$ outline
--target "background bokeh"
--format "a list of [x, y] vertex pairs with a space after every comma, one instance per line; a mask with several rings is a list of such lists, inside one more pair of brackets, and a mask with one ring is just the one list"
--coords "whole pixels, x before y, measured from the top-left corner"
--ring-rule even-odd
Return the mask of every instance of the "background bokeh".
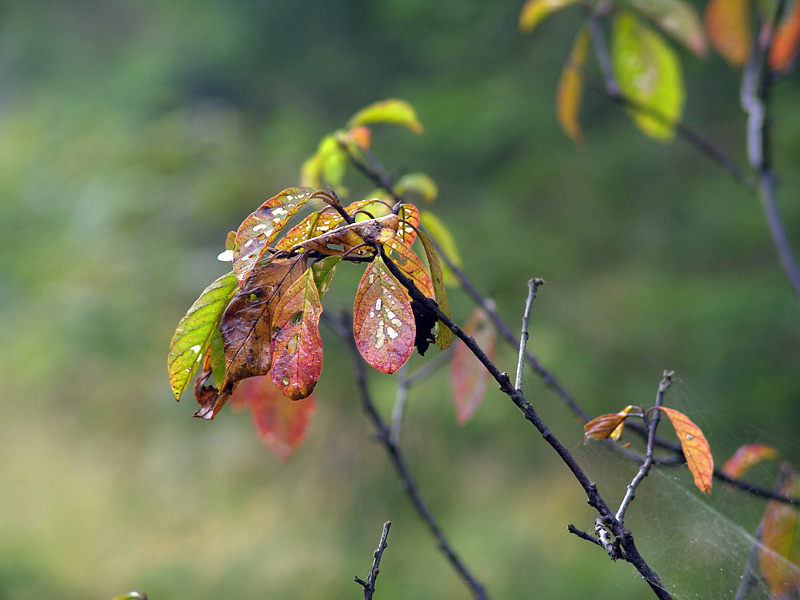
[[[772, 443], [798, 465], [799, 305], [778, 263], [757, 198], [682, 141], [660, 144], [642, 136], [618, 107], [589, 90], [582, 113], [588, 144], [577, 149], [556, 127], [554, 103], [558, 75], [580, 22], [579, 10], [557, 14], [528, 37], [516, 29], [521, 1], [431, 0], [326, 2], [41, 0], [0, 5], [0, 364], [5, 408], [0, 423], [0, 599], [107, 599], [136, 588], [155, 600], [221, 598], [358, 598], [352, 575], [365, 576], [384, 520], [394, 522], [378, 585], [380, 598], [469, 597], [414, 514], [360, 408], [349, 359], [331, 331], [322, 331], [327, 350], [318, 395], [319, 405], [305, 445], [284, 465], [259, 443], [247, 415], [226, 408], [212, 424], [191, 418], [193, 399], [175, 404], [166, 377], [167, 346], [178, 320], [207, 283], [226, 271], [216, 258], [228, 232], [264, 199], [298, 182], [299, 166], [322, 138], [365, 104], [388, 97], [403, 97], [416, 107], [426, 133], [376, 128], [374, 150], [392, 172], [426, 171], [439, 183], [440, 197], [431, 209], [451, 226], [467, 271], [512, 327], [518, 327], [529, 277], [546, 278], [534, 307], [530, 348], [592, 414], [652, 403], [663, 368], [674, 369], [682, 380], [668, 399], [705, 429], [719, 463], [744, 441]], [[456, 548], [495, 598], [640, 598], [649, 593], [631, 569], [565, 532], [568, 522], [590, 529], [593, 516], [574, 480], [508, 400], [492, 389], [472, 423], [457, 427], [444, 371], [412, 392], [403, 443], [421, 490]], [[713, 571], [680, 544], [699, 537], [695, 525], [720, 510], [752, 533], [764, 504], [717, 487], [709, 500], [698, 500], [684, 468], [643, 487], [631, 512], [646, 555], [675, 592], [687, 594]], [[687, 80], [686, 120], [742, 162], [745, 121], [738, 104], [738, 74], [716, 56], [701, 62], [681, 49]], [[782, 216], [796, 251], [800, 251], [800, 84], [794, 74], [774, 89], [774, 140]], [[582, 442], [582, 427], [531, 373], [524, 386], [533, 404], [615, 500], [635, 467]], [[358, 275], [341, 270], [325, 308], [350, 305]], [[394, 396], [393, 378], [376, 374], [371, 381], [381, 409], [390, 412]], [[747, 556], [733, 533], [703, 556]], [[464, 292], [451, 291], [455, 320], [464, 321], [472, 309]], [[372, 188], [353, 174], [347, 182], [354, 197]], [[502, 347], [496, 360], [512, 372], [515, 351]], [[775, 469], [754, 475], [768, 486]]]

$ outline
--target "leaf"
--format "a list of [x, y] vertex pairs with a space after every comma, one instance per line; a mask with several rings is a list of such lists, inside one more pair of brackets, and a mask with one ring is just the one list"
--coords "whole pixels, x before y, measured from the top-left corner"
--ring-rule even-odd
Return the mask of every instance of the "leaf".
[[371, 145], [371, 131], [367, 126], [359, 125], [347, 131], [343, 137], [343, 140], [348, 144], [357, 146], [360, 150], [368, 150]]
[[770, 446], [762, 444], [747, 444], [739, 447], [732, 457], [726, 462], [722, 469], [723, 473], [733, 478], [740, 478], [752, 467], [761, 462], [771, 459], [777, 459], [778, 453], [776, 449]]
[[[770, 588], [772, 598], [781, 598], [786, 592], [795, 591], [800, 585], [800, 515], [797, 507], [773, 500], [767, 504], [762, 524], [761, 546], [759, 556], [762, 574]], [[800, 497], [800, 477], [797, 473], [791, 472], [779, 490], [782, 494], [792, 497]]]
[[769, 66], [774, 71], [779, 72], [788, 70], [792, 65], [800, 47], [800, 1], [796, 1], [794, 5], [793, 9], [789, 16], [785, 17], [779, 27], [774, 36], [769, 56]]
[[578, 0], [527, 0], [522, 9], [519, 19], [519, 26], [521, 31], [526, 32], [530, 32], [547, 16], [569, 5], [573, 4]]
[[[462, 266], [462, 261], [454, 238], [450, 231], [440, 219], [434, 214], [428, 211], [421, 211], [420, 216], [421, 225], [439, 248], [441, 253], [454, 265], [460, 269]], [[445, 261], [442, 266], [442, 268], [445, 284], [450, 287], [459, 285], [460, 281], [449, 267]]]
[[323, 137], [320, 142], [315, 153], [305, 161], [301, 167], [301, 187], [321, 188], [325, 182], [335, 187], [339, 187], [343, 178], [348, 159], [346, 154], [340, 146], [338, 139], [340, 132], [334, 132]]
[[237, 280], [232, 272], [217, 279], [204, 290], [179, 323], [170, 344], [168, 363], [168, 370], [171, 387], [177, 400], [186, 388], [202, 362], [206, 350], [211, 342], [212, 336], [219, 325], [221, 316], [231, 300], [238, 286]]
[[[444, 278], [440, 261], [434, 245], [431, 239], [425, 233], [420, 232], [419, 238], [425, 251], [428, 264], [430, 269], [435, 299], [439, 308], [446, 316], [450, 317], [449, 305], [449, 301], [444, 282]], [[452, 331], [439, 320], [435, 338], [435, 342], [441, 350], [446, 350], [452, 342], [453, 336]]]
[[[305, 256], [301, 255], [288, 259], [277, 259], [265, 265], [257, 266], [243, 288], [237, 293], [224, 313], [220, 323], [220, 329], [225, 351], [226, 369], [225, 379], [222, 385], [222, 391], [231, 392], [235, 384], [241, 380], [255, 376], [266, 375], [272, 366], [270, 344], [272, 333], [272, 317], [276, 306], [281, 296], [305, 271]], [[212, 414], [206, 418], [212, 418], [222, 406], [215, 406]]]
[[557, 113], [558, 121], [565, 133], [576, 143], [583, 141], [582, 131], [578, 120], [583, 84], [583, 70], [585, 66], [591, 36], [589, 28], [585, 27], [580, 30], [567, 63], [563, 69], [557, 92]]
[[629, 110], [634, 121], [641, 131], [655, 139], [666, 140], [674, 136], [674, 125], [680, 120], [685, 98], [680, 63], [676, 54], [661, 36], [628, 13], [621, 13], [615, 20], [612, 43], [612, 58], [615, 75], [624, 96], [635, 104]]
[[337, 256], [329, 256], [312, 264], [312, 271], [315, 284], [319, 292], [320, 297], [324, 295], [330, 287], [330, 283], [338, 268], [341, 258]]
[[402, 99], [388, 99], [376, 102], [360, 110], [347, 122], [347, 128], [351, 129], [359, 125], [366, 125], [376, 123], [382, 123], [399, 125], [405, 127], [418, 134], [423, 133], [423, 128], [412, 105]]
[[273, 384], [268, 376], [260, 376], [246, 379], [240, 382], [231, 398], [232, 405], [239, 409], [250, 408], [252, 419], [261, 440], [282, 460], [287, 460], [303, 441], [311, 418], [317, 406], [313, 395], [299, 401], [288, 400]]
[[417, 230], [420, 224], [420, 213], [415, 205], [408, 203], [403, 203], [398, 212], [398, 216], [399, 222], [397, 230], [397, 234], [403, 242], [405, 244], [410, 247], [417, 237]]
[[412, 249], [403, 243], [399, 236], [395, 237], [385, 242], [384, 247], [391, 258], [404, 274], [411, 279], [418, 289], [427, 297], [433, 298], [435, 294], [434, 288], [430, 278], [421, 260]]
[[[399, 226], [398, 215], [390, 214], [383, 217], [361, 221], [346, 225], [302, 242], [293, 248], [295, 250], [304, 249], [308, 251], [315, 251], [329, 255], [342, 255], [351, 253], [356, 247], [363, 246], [367, 241], [381, 244], [395, 238]], [[359, 254], [366, 255], [374, 252], [373, 248], [367, 247]]]
[[322, 308], [320, 298], [311, 268], [309, 268], [283, 292], [274, 309], [270, 349], [272, 360], [272, 382], [284, 395], [293, 400], [300, 400], [311, 394], [319, 378], [322, 368], [323, 348], [318, 326]]
[[[459, 340], [454, 347], [450, 370], [450, 381], [456, 412], [456, 420], [459, 425], [465, 424], [474, 414], [483, 399], [489, 378], [489, 373], [466, 345]], [[463, 329], [466, 334], [471, 336], [489, 358], [493, 359], [496, 342], [496, 332], [484, 310], [479, 307], [472, 314]]]
[[621, 437], [627, 416], [634, 407], [630, 404], [624, 409], [617, 413], [606, 414], [596, 417], [588, 422], [584, 426], [585, 432], [584, 439], [584, 443], [588, 442], [589, 438], [602, 439], [610, 438], [618, 441]]
[[[330, 207], [326, 207], [309, 215], [287, 232], [275, 245], [276, 249], [288, 252], [300, 243], [318, 236], [328, 233], [344, 222], [344, 217]], [[345, 211], [351, 215], [371, 202], [367, 200], [359, 200], [346, 207]]]
[[713, 477], [713, 460], [707, 440], [700, 429], [684, 414], [674, 409], [663, 407], [656, 407], [665, 413], [674, 427], [689, 468], [693, 476], [695, 484], [701, 492], [710, 494]]
[[354, 307], [354, 337], [360, 354], [369, 365], [382, 372], [389, 374], [396, 372], [407, 360], [414, 348], [416, 328], [410, 301], [405, 289], [389, 271], [380, 256], [376, 256], [363, 275], [356, 293]]
[[678, 42], [682, 44], [700, 58], [706, 57], [707, 51], [707, 44], [701, 21], [694, 6], [682, 0], [631, 0], [631, 4], [642, 14], [652, 21], [665, 33]]
[[434, 180], [429, 176], [423, 173], [409, 173], [402, 176], [397, 182], [394, 187], [394, 191], [399, 197], [409, 193], [417, 194], [430, 203], [434, 202], [438, 195], [438, 188]]
[[288, 188], [265, 202], [245, 219], [237, 231], [233, 250], [234, 254], [233, 269], [241, 285], [246, 280], [253, 268], [262, 258], [264, 253], [268, 247], [275, 239], [291, 217], [312, 197], [319, 191], [312, 188]]
[[752, 41], [750, 17], [750, 0], [710, 0], [706, 7], [704, 18], [706, 30], [708, 34], [712, 45], [722, 57], [735, 66], [743, 66], [747, 61], [751, 51]]

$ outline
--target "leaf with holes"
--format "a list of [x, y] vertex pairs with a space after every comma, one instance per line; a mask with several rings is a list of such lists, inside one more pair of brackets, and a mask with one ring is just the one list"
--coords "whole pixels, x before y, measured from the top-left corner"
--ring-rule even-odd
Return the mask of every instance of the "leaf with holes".
[[340, 255], [349, 254], [360, 246], [366, 246], [358, 254], [365, 255], [374, 253], [374, 249], [364, 244], [370, 242], [382, 244], [394, 238], [398, 230], [398, 215], [390, 214], [386, 216], [360, 221], [340, 227], [329, 232], [304, 241], [296, 245], [293, 250], [300, 250], [315, 251], [329, 255]]
[[795, 2], [792, 12], [784, 19], [775, 33], [769, 56], [769, 65], [772, 70], [780, 72], [788, 70], [792, 65], [800, 47], [800, 2]]
[[735, 66], [743, 66], [747, 61], [751, 51], [752, 43], [750, 13], [751, 4], [750, 0], [710, 0], [706, 7], [704, 18], [706, 30], [713, 46], [722, 57]]
[[311, 188], [288, 188], [265, 202], [245, 219], [237, 231], [233, 251], [233, 269], [240, 283], [244, 282], [250, 274], [255, 265], [261, 260], [268, 247], [276, 238], [288, 221], [318, 190]]
[[272, 382], [284, 395], [293, 400], [299, 400], [308, 396], [313, 391], [322, 370], [323, 348], [318, 326], [322, 308], [312, 269], [308, 268], [302, 275], [283, 291], [274, 309], [270, 349], [272, 360]]
[[745, 444], [737, 449], [733, 456], [724, 465], [722, 471], [731, 478], [740, 478], [752, 467], [764, 461], [778, 458], [778, 453], [776, 449], [770, 446], [762, 444]]
[[387, 99], [372, 104], [364, 108], [354, 115], [347, 123], [347, 128], [351, 129], [359, 125], [367, 125], [377, 123], [395, 124], [405, 127], [418, 134], [423, 133], [423, 128], [412, 105], [401, 99]]
[[585, 432], [584, 439], [584, 443], [588, 442], [589, 438], [602, 439], [610, 438], [616, 440], [620, 440], [623, 430], [625, 421], [630, 411], [634, 408], [631, 404], [624, 409], [617, 413], [606, 414], [596, 417], [588, 422], [584, 426]]
[[[305, 271], [305, 257], [301, 255], [288, 259], [277, 259], [265, 265], [258, 265], [241, 290], [237, 293], [224, 313], [220, 323], [220, 329], [225, 352], [226, 370], [225, 380], [222, 384], [222, 391], [230, 393], [237, 382], [243, 379], [267, 374], [272, 366], [270, 347], [270, 342], [272, 335], [272, 315], [281, 296]], [[204, 418], [213, 418], [222, 406], [216, 404]]]
[[[291, 229], [276, 244], [274, 248], [287, 252], [299, 244], [313, 238], [329, 233], [344, 222], [344, 217], [329, 207], [309, 215]], [[344, 210], [351, 215], [368, 204], [370, 200], [361, 200], [351, 204]]]
[[[463, 425], [472, 417], [483, 399], [489, 378], [489, 373], [466, 345], [459, 340], [453, 350], [453, 356], [450, 369], [450, 381], [456, 412], [456, 420], [458, 424]], [[489, 358], [493, 359], [496, 342], [496, 331], [484, 310], [479, 307], [472, 314], [463, 329], [466, 334], [471, 336]]]
[[569, 5], [576, 3], [577, 0], [527, 0], [523, 7], [519, 17], [519, 26], [521, 31], [526, 32], [530, 32], [547, 16]]
[[409, 298], [405, 289], [389, 271], [380, 256], [377, 256], [364, 273], [357, 290], [354, 306], [354, 335], [357, 347], [364, 360], [375, 369], [388, 374], [394, 373], [406, 362], [414, 348], [416, 331], [414, 317]]
[[171, 341], [169, 350], [168, 369], [170, 384], [175, 396], [178, 400], [200, 366], [205, 353], [220, 322], [221, 315], [233, 297], [238, 287], [238, 282], [233, 273], [229, 273], [216, 280], [205, 289], [180, 321]]
[[420, 215], [419, 211], [415, 205], [408, 203], [403, 203], [398, 212], [398, 225], [397, 234], [406, 246], [411, 247], [417, 236], [417, 230], [420, 224]]
[[311, 418], [316, 408], [316, 403], [313, 395], [299, 401], [293, 401], [284, 396], [272, 383], [269, 376], [247, 378], [239, 383], [231, 398], [231, 404], [238, 409], [250, 408], [253, 422], [262, 441], [266, 445], [282, 460], [287, 460], [303, 441]]
[[583, 72], [586, 62], [591, 35], [588, 28], [584, 26], [577, 36], [570, 56], [562, 72], [557, 91], [557, 115], [558, 121], [565, 133], [575, 142], [583, 142], [583, 135], [578, 118], [583, 88]]
[[710, 494], [712, 486], [714, 463], [707, 440], [700, 429], [684, 414], [674, 409], [663, 407], [656, 407], [665, 413], [674, 427], [689, 468], [693, 476], [695, 484], [701, 492]]
[[[795, 592], [800, 584], [800, 515], [798, 507], [772, 500], [768, 503], [762, 522], [762, 544], [759, 555], [762, 574], [770, 589], [772, 599], [797, 597], [789, 592]], [[800, 476], [794, 472], [790, 472], [779, 490], [781, 494], [796, 498], [800, 496]]]
[[384, 243], [385, 250], [392, 260], [407, 277], [412, 280], [418, 289], [427, 297], [433, 298], [436, 294], [430, 278], [421, 260], [413, 250], [402, 242], [398, 235], [392, 239], [388, 240]]
[[634, 104], [628, 110], [638, 128], [646, 134], [656, 139], [667, 140], [673, 136], [675, 125], [681, 118], [685, 97], [680, 63], [676, 54], [660, 35], [630, 14], [622, 12], [615, 20], [612, 42], [612, 56], [614, 71], [622, 93]]
[[[420, 232], [419, 236], [426, 254], [431, 275], [436, 303], [443, 314], [450, 317], [449, 306], [449, 301], [444, 282], [444, 278], [440, 261], [434, 245], [431, 239], [425, 233]], [[442, 350], [447, 349], [452, 342], [453, 336], [452, 331], [439, 320], [437, 327], [437, 332], [435, 337], [435, 341], [438, 347]]]
[[707, 52], [706, 40], [700, 18], [694, 6], [683, 0], [631, 0], [631, 5], [654, 23], [665, 33], [678, 42], [682, 44], [700, 58], [705, 57]]

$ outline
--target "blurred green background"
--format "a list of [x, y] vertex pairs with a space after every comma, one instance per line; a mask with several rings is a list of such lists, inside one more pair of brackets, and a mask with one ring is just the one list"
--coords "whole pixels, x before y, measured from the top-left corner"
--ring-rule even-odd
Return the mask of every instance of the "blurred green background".
[[[682, 381], [667, 402], [692, 416], [706, 431], [719, 464], [742, 442], [774, 443], [789, 460], [798, 461], [800, 307], [777, 261], [758, 200], [681, 140], [664, 145], [643, 137], [618, 108], [589, 90], [581, 113], [588, 144], [578, 149], [557, 129], [554, 104], [558, 75], [580, 22], [579, 10], [557, 14], [528, 37], [516, 29], [521, 0], [279, 2], [41, 0], [0, 5], [0, 334], [5, 405], [0, 428], [0, 599], [106, 599], [136, 588], [155, 600], [221, 598], [358, 598], [354, 575], [366, 576], [383, 521], [394, 522], [377, 587], [379, 598], [469, 597], [414, 513], [360, 409], [349, 358], [330, 330], [323, 331], [327, 352], [309, 439], [286, 465], [259, 442], [247, 414], [225, 409], [213, 423], [192, 419], [193, 399], [175, 404], [166, 376], [167, 347], [177, 322], [205, 286], [226, 270], [215, 258], [230, 230], [267, 197], [298, 183], [299, 167], [321, 138], [370, 101], [401, 97], [415, 105], [426, 134], [377, 128], [374, 151], [393, 173], [425, 170], [441, 187], [434, 211], [454, 230], [468, 273], [514, 330], [519, 324], [529, 277], [547, 279], [534, 306], [530, 347], [592, 415], [652, 402], [663, 368], [675, 369]], [[573, 479], [507, 399], [492, 389], [472, 423], [457, 427], [444, 371], [412, 392], [403, 443], [423, 494], [462, 557], [495, 598], [641, 598], [650, 593], [627, 565], [609, 563], [603, 552], [565, 532], [568, 523], [591, 529], [593, 516]], [[722, 597], [691, 586], [717, 570], [688, 552], [701, 524], [721, 509], [752, 533], [764, 504], [717, 487], [709, 500], [698, 500], [683, 468], [644, 485], [630, 514], [646, 556], [680, 597]], [[687, 75], [686, 120], [742, 161], [745, 121], [738, 105], [738, 74], [715, 56], [702, 62], [680, 50]], [[800, 251], [800, 84], [794, 74], [774, 90], [775, 164], [780, 176], [781, 211], [796, 251]], [[635, 467], [582, 442], [582, 429], [553, 394], [529, 373], [524, 389], [545, 420], [590, 469], [612, 501], [618, 501]], [[725, 531], [703, 560], [732, 560], [722, 569], [736, 578], [749, 550], [740, 533]], [[325, 308], [350, 305], [359, 273], [341, 270]], [[371, 380], [382, 411], [391, 411], [395, 382], [377, 374]], [[452, 290], [453, 315], [462, 323], [472, 310], [465, 293]], [[373, 187], [353, 174], [347, 182], [355, 197]], [[502, 347], [496, 360], [513, 372], [515, 351]], [[775, 470], [765, 469], [758, 482], [769, 485]]]

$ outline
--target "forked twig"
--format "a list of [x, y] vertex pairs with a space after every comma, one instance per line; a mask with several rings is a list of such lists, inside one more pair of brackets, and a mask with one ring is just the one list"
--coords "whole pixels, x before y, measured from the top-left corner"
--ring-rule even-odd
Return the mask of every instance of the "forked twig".
[[364, 588], [364, 600], [372, 600], [375, 589], [375, 585], [379, 572], [379, 568], [383, 553], [387, 546], [387, 538], [391, 524], [390, 520], [384, 523], [379, 543], [377, 548], [373, 554], [373, 562], [366, 582], [357, 576], [353, 580]]

